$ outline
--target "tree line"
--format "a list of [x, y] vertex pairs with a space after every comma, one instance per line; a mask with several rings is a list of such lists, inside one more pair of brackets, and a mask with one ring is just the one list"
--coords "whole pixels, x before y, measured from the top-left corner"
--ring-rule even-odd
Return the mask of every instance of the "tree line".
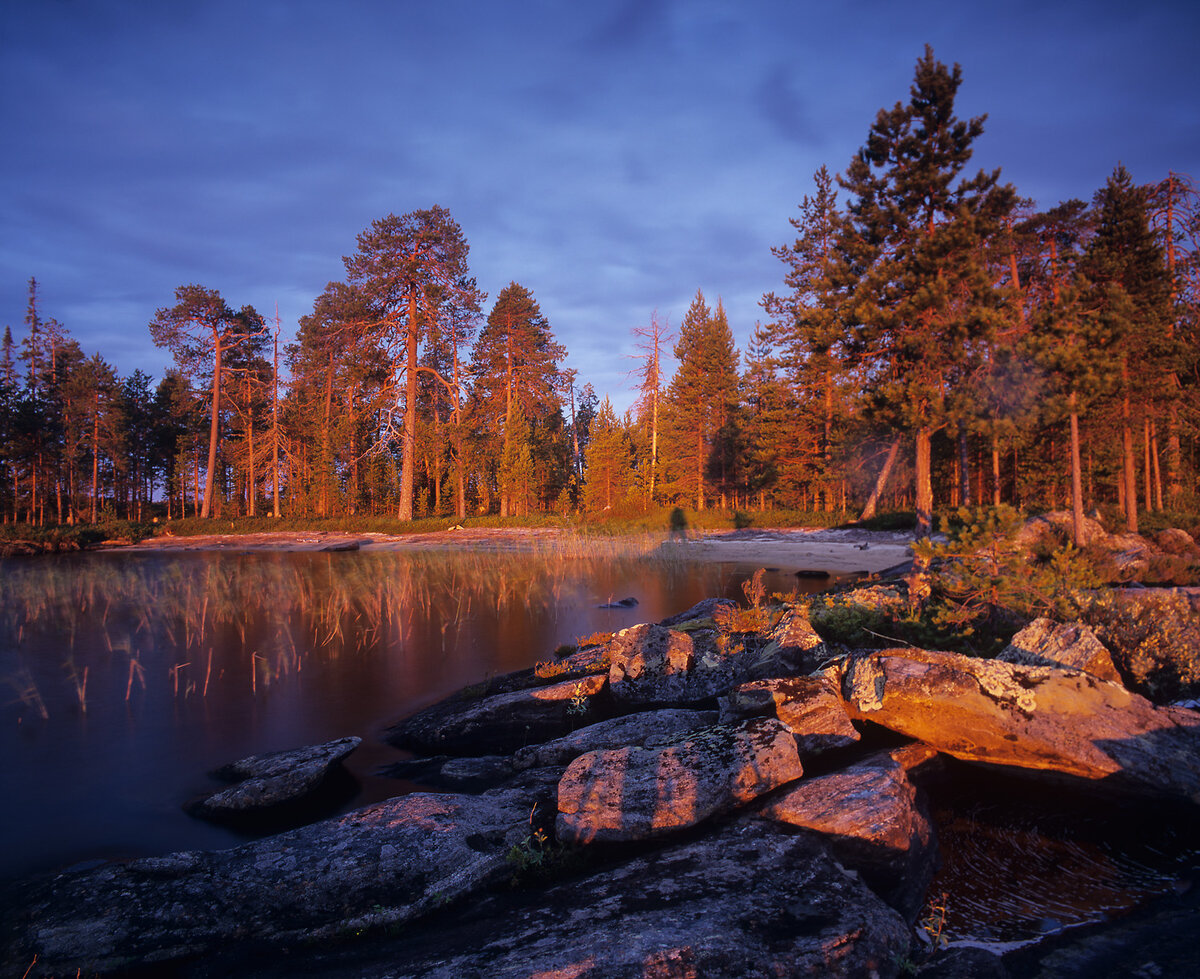
[[1120, 164], [1089, 202], [1069, 200], [1041, 212], [995, 172], [966, 170], [985, 118], [958, 119], [953, 108], [962, 70], [939, 63], [928, 46], [917, 63], [908, 100], [880, 110], [863, 145], [840, 174], [821, 167], [791, 220], [795, 240], [771, 250], [783, 266], [782, 287], [761, 299], [765, 316], [739, 353], [723, 306], [698, 290], [676, 332], [657, 312], [634, 330], [638, 398], [621, 417], [572, 371], [531, 289], [513, 280], [490, 305], [469, 271], [467, 238], [441, 206], [380, 218], [358, 236], [341, 281], [329, 283], [282, 347], [280, 324], [201, 285], [182, 285], [149, 324], [150, 338], [175, 360], [158, 385], [140, 370], [123, 379], [98, 353], [87, 357], [62, 324], [42, 316], [32, 278], [22, 340], [6, 327], [0, 361], [0, 512], [6, 521], [76, 523], [109, 517], [393, 514], [398, 517], [619, 510], [655, 506], [874, 511], [883, 503], [915, 508], [920, 530], [930, 529], [934, 504], [1003, 503], [1085, 509], [1115, 502], [1134, 531], [1140, 511], [1196, 507], [1200, 363], [1200, 196], [1190, 179], [1177, 173], [1140, 187]]

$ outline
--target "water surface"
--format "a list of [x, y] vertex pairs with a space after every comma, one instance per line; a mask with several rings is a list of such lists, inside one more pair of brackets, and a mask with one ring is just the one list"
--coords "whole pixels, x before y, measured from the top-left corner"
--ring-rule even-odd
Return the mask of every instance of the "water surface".
[[[90, 860], [232, 845], [245, 837], [185, 815], [185, 801], [218, 786], [206, 773], [236, 758], [357, 734], [365, 741], [347, 764], [363, 785], [352, 807], [394, 795], [404, 787], [373, 772], [403, 755], [378, 741], [385, 725], [469, 683], [551, 658], [556, 648], [598, 631], [612, 631], [673, 614], [708, 596], [742, 597], [741, 583], [753, 569], [601, 554], [497, 553], [441, 550], [314, 553], [226, 552], [78, 554], [0, 561], [0, 793], [0, 876], [22, 875]], [[636, 609], [603, 609], [596, 606], [629, 596], [639, 599]], [[777, 574], [769, 587], [791, 591], [797, 580]]]

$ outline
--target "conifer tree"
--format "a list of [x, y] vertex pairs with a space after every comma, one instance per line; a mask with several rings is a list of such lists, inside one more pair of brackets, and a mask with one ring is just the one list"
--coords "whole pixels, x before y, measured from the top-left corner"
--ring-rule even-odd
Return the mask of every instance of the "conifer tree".
[[630, 472], [629, 465], [629, 447], [627, 437], [616, 417], [609, 398], [605, 397], [590, 425], [590, 438], [586, 449], [587, 479], [585, 486], [584, 503], [587, 510], [595, 512], [614, 507], [624, 496]]
[[1169, 336], [1171, 282], [1161, 246], [1149, 224], [1145, 190], [1135, 186], [1125, 168], [1119, 165], [1095, 198], [1096, 230], [1079, 265], [1089, 284], [1086, 307], [1102, 324], [1117, 362], [1126, 528], [1132, 533], [1138, 532], [1138, 492], [1134, 454], [1133, 415], [1136, 405], [1144, 414], [1150, 410], [1150, 401], [1159, 389], [1174, 351]]
[[929, 46], [917, 63], [908, 103], [880, 110], [863, 147], [857, 153], [840, 182], [850, 194], [842, 246], [857, 279], [850, 341], [866, 382], [875, 415], [913, 434], [915, 444], [918, 533], [928, 534], [932, 519], [932, 437], [954, 418], [956, 390], [977, 347], [994, 324], [992, 316], [998, 304], [982, 261], [982, 243], [1014, 197], [1010, 188], [999, 185], [999, 171], [958, 179], [971, 156], [973, 143], [983, 131], [984, 116], [962, 122], [954, 114], [954, 99], [961, 82], [961, 69], [937, 62]]
[[485, 297], [468, 274], [467, 257], [469, 248], [461, 229], [446, 209], [437, 206], [399, 216], [392, 214], [373, 222], [358, 238], [357, 253], [343, 258], [349, 284], [360, 290], [372, 311], [372, 320], [367, 326], [371, 336], [384, 352], [389, 368], [388, 388], [396, 393], [391, 402], [404, 408], [390, 413], [381, 431], [389, 437], [399, 421], [401, 448], [399, 519], [411, 520], [413, 516], [418, 412], [418, 375], [426, 374], [445, 387], [453, 383], [419, 355], [441, 324], [464, 314], [474, 314]]
[[738, 380], [738, 356], [723, 305], [719, 300], [715, 312], [709, 309], [702, 293], [699, 289], [684, 318], [674, 352], [680, 364], [668, 388], [665, 400], [667, 412], [666, 426], [674, 475], [671, 488], [679, 495], [693, 495], [697, 511], [705, 508], [709, 456], [715, 434], [725, 422], [736, 396]]

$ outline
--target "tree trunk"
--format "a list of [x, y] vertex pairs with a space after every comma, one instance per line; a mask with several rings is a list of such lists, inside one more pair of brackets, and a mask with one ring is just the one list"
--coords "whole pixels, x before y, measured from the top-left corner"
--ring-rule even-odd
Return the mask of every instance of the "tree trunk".
[[1126, 518], [1126, 528], [1129, 533], [1138, 533], [1138, 500], [1136, 471], [1132, 430], [1130, 398], [1128, 391], [1128, 367], [1127, 362], [1123, 365], [1122, 373], [1126, 388], [1122, 403], [1122, 443], [1124, 463], [1124, 499]]
[[417, 352], [418, 348], [417, 299], [415, 293], [409, 297], [409, 312], [406, 337], [407, 343], [407, 366], [405, 418], [402, 442], [401, 494], [398, 510], [398, 519], [408, 521], [413, 520], [413, 506], [415, 463], [415, 431], [417, 416]]
[[1151, 436], [1150, 440], [1153, 469], [1153, 480], [1155, 495], [1155, 509], [1160, 512], [1164, 511], [1163, 494], [1163, 483], [1160, 462], [1159, 442], [1157, 432], [1157, 426], [1155, 422], [1151, 422]]
[[91, 516], [91, 521], [94, 525], [97, 521], [98, 479], [98, 429], [99, 413], [98, 408], [93, 417], [93, 454]]
[[968, 507], [972, 505], [972, 500], [970, 482], [970, 465], [968, 436], [965, 426], [960, 426], [958, 434], [959, 466], [959, 478], [961, 490], [961, 505]]
[[1000, 507], [1002, 500], [1001, 473], [1001, 456], [998, 438], [993, 433], [991, 444], [992, 470], [993, 506]]
[[212, 401], [208, 457], [208, 467], [205, 480], [204, 498], [200, 516], [203, 520], [209, 517], [212, 509], [219, 428], [222, 348], [219, 337], [214, 330], [214, 360], [212, 386]]
[[273, 478], [273, 517], [278, 519], [281, 515], [280, 506], [280, 493], [278, 407], [279, 403], [278, 394], [278, 350], [279, 322], [278, 307], [276, 304], [274, 347], [273, 384], [272, 391], [272, 456]]
[[917, 429], [915, 440], [915, 493], [917, 517], [916, 533], [918, 538], [929, 536], [932, 531], [932, 510], [933, 506], [931, 456], [932, 429], [927, 426], [923, 426]]
[[883, 465], [878, 475], [873, 489], [859, 517], [860, 521], [870, 519], [876, 516], [879, 500], [886, 485], [898, 454], [900, 444], [900, 440], [897, 436], [893, 441], [889, 449]]
[[1083, 513], [1082, 480], [1076, 391], [1072, 390], [1069, 400], [1070, 418], [1070, 463], [1073, 542], [1076, 547], [1083, 547]]

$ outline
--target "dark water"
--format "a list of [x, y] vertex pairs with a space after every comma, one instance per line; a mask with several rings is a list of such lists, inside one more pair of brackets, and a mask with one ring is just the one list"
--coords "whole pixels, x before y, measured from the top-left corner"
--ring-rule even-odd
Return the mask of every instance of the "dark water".
[[[245, 838], [183, 814], [182, 803], [217, 786], [205, 773], [236, 758], [356, 734], [365, 740], [347, 764], [363, 785], [350, 807], [398, 794], [398, 782], [372, 775], [380, 766], [403, 756], [377, 740], [385, 725], [469, 683], [551, 658], [556, 647], [590, 634], [663, 618], [711, 595], [743, 599], [741, 584], [753, 569], [605, 556], [455, 552], [362, 551], [341, 553], [278, 553], [92, 554], [0, 561], [0, 877], [22, 875], [94, 859], [230, 846]], [[630, 595], [640, 600], [636, 609], [599, 609], [596, 605]], [[776, 574], [771, 590], [790, 591], [797, 579]]]
[[985, 944], [1002, 952], [1072, 928], [1121, 918], [1157, 896], [1184, 893], [1200, 882], [1200, 824], [1193, 809], [1161, 802], [1134, 801], [1073, 790], [1029, 776], [1007, 775], [949, 762], [949, 778], [933, 790], [932, 805], [943, 863], [930, 888], [930, 908], [938, 908], [925, 920], [951, 944]]

